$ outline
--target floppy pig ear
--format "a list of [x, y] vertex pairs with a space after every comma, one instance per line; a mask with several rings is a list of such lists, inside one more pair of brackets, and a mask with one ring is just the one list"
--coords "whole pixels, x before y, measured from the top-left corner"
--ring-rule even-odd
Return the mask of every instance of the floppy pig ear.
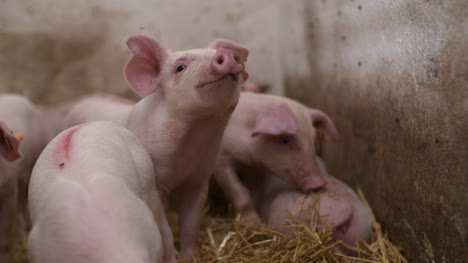
[[136, 35], [130, 37], [127, 41], [127, 45], [133, 54], [133, 56], [127, 64], [125, 72], [127, 80], [131, 87], [143, 95], [148, 95], [160, 88], [161, 76], [160, 76], [162, 64], [168, 56], [168, 53], [164, 47], [157, 41], [145, 36], [140, 35]]
[[285, 134], [292, 135], [297, 132], [297, 122], [293, 112], [289, 108], [285, 103], [265, 109], [256, 116], [256, 122], [254, 130], [251, 136], [253, 137], [259, 134], [274, 135], [280, 135]]
[[315, 126], [322, 126], [324, 129], [325, 141], [327, 142], [336, 141], [340, 141], [341, 139], [339, 134], [334, 124], [328, 115], [327, 115], [323, 112], [318, 110], [310, 109], [310, 115], [312, 123]]
[[244, 62], [248, 60], [247, 59], [249, 54], [249, 49], [241, 45], [236, 43], [229, 40], [221, 39], [217, 39], [212, 42], [209, 46], [209, 48], [215, 49], [222, 48], [230, 49], [234, 51], [236, 53], [242, 58]]
[[22, 155], [19, 150], [19, 146], [21, 139], [21, 135], [14, 135], [12, 131], [10, 130], [6, 124], [0, 121], [0, 155], [2, 155], [6, 160], [11, 162], [16, 160], [22, 157]]

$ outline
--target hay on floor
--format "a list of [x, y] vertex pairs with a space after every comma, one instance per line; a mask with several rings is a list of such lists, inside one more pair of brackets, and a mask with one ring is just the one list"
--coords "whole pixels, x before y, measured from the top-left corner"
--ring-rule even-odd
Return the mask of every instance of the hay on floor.
[[[286, 236], [274, 230], [261, 225], [243, 223], [239, 219], [215, 218], [206, 217], [202, 225], [202, 230], [199, 235], [200, 247], [194, 254], [193, 259], [179, 259], [178, 262], [186, 263], [190, 262], [209, 263], [215, 262], [236, 263], [263, 263], [280, 263], [295, 262], [300, 263], [337, 262], [406, 263], [407, 261], [401, 253], [402, 249], [391, 243], [372, 213], [374, 232], [370, 243], [359, 241], [355, 248], [347, 247], [355, 252], [354, 256], [345, 255], [338, 250], [338, 245], [347, 246], [339, 241], [334, 241], [331, 237], [332, 232], [328, 230], [316, 230], [314, 222], [305, 224], [299, 222], [292, 217], [291, 227], [292, 235]], [[359, 195], [368, 208], [372, 211], [360, 190]]]

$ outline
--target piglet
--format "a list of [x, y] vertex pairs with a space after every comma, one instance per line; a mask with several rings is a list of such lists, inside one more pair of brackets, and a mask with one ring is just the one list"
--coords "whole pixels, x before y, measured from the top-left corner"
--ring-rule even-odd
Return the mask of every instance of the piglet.
[[0, 217], [0, 247], [2, 248], [0, 254], [0, 262], [11, 262], [11, 248], [18, 225], [16, 220], [19, 209], [22, 214], [25, 225], [27, 225], [28, 219], [26, 204], [27, 186], [31, 171], [37, 158], [44, 147], [54, 136], [60, 132], [63, 127], [62, 121], [66, 109], [56, 109], [36, 106], [24, 96], [12, 94], [2, 94], [0, 98]]
[[[281, 232], [287, 234], [291, 232], [290, 226], [290, 216], [296, 217], [295, 220], [313, 223], [313, 218], [317, 216], [318, 222], [317, 228], [327, 228], [333, 231], [332, 237], [337, 240], [341, 240], [349, 247], [355, 246], [357, 240], [361, 240], [368, 241], [372, 231], [372, 216], [370, 212], [359, 199], [351, 188], [341, 181], [334, 177], [327, 175], [325, 171], [323, 177], [328, 181], [327, 187], [318, 192], [314, 192], [309, 194], [305, 194], [296, 190], [275, 177], [266, 177], [264, 182], [263, 189], [250, 188], [250, 190], [258, 194], [255, 202], [259, 209], [262, 220], [269, 226], [277, 229]], [[345, 246], [341, 245], [339, 248], [347, 253], [353, 253]]]
[[[240, 83], [248, 78], [244, 64], [250, 50], [229, 40], [215, 40], [208, 48], [190, 50], [172, 53], [156, 41], [144, 36], [133, 36], [126, 43], [134, 55], [127, 65], [126, 76], [130, 85], [145, 97], [134, 106], [128, 118], [127, 127], [135, 133], [147, 148], [159, 174], [159, 181], [169, 193], [175, 193], [179, 200], [178, 207], [181, 247], [181, 255], [188, 258], [196, 244], [196, 239], [203, 208], [206, 200], [210, 178], [213, 172], [222, 137], [230, 116], [237, 104], [240, 91]], [[160, 191], [164, 197], [167, 192]]]
[[243, 92], [240, 96], [239, 103], [230, 120], [223, 138], [221, 150], [215, 170], [215, 180], [223, 190], [228, 200], [232, 202], [235, 209], [246, 221], [259, 221], [259, 217], [248, 191], [239, 180], [238, 175], [243, 171], [253, 180], [257, 180], [253, 177], [269, 174], [280, 177], [288, 183], [305, 192], [309, 192], [323, 187], [328, 183], [321, 174], [315, 158], [316, 127], [323, 127], [325, 142], [339, 141], [339, 135], [334, 124], [328, 116], [321, 111], [309, 108], [295, 101], [281, 96]]
[[31, 218], [33, 223], [28, 242], [28, 249], [33, 262], [61, 263], [124, 262], [145, 262], [149, 263], [160, 262], [175, 262], [174, 253], [163, 255], [163, 242], [173, 243], [170, 235], [162, 241], [160, 227], [168, 227], [156, 188], [155, 171], [150, 157], [145, 148], [132, 132], [120, 125], [109, 122], [92, 122], [69, 128], [61, 133], [49, 143], [40, 156], [34, 168], [30, 183], [29, 197]]

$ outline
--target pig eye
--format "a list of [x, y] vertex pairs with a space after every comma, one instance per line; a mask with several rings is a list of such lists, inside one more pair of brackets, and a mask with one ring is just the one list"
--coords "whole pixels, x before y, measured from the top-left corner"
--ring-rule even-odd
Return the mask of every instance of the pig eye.
[[283, 138], [285, 137], [281, 138], [281, 140], [282, 144], [286, 145], [290, 144], [290, 140], [287, 138]]
[[182, 64], [178, 66], [177, 65], [176, 72], [177, 73], [178, 73], [184, 70], [186, 67], [186, 66]]

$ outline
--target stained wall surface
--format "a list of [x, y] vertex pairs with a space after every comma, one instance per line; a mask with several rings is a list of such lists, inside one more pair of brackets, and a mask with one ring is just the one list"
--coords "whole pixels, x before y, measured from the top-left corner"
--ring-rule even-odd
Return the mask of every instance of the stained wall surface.
[[[332, 173], [355, 186], [362, 187], [378, 218], [382, 221], [392, 240], [404, 247], [410, 262], [468, 262], [468, 242], [466, 232], [468, 223], [468, 2], [463, 0], [457, 1], [421, 1], [331, 0], [313, 1], [305, 1], [298, 13], [303, 12], [304, 35], [294, 42], [305, 43], [306, 49], [298, 51], [308, 58], [308, 75], [302, 75], [286, 66], [285, 74], [286, 94], [329, 113], [335, 121], [344, 141], [339, 145], [330, 145], [325, 154]], [[286, 27], [282, 47], [287, 48], [288, 36]]]

